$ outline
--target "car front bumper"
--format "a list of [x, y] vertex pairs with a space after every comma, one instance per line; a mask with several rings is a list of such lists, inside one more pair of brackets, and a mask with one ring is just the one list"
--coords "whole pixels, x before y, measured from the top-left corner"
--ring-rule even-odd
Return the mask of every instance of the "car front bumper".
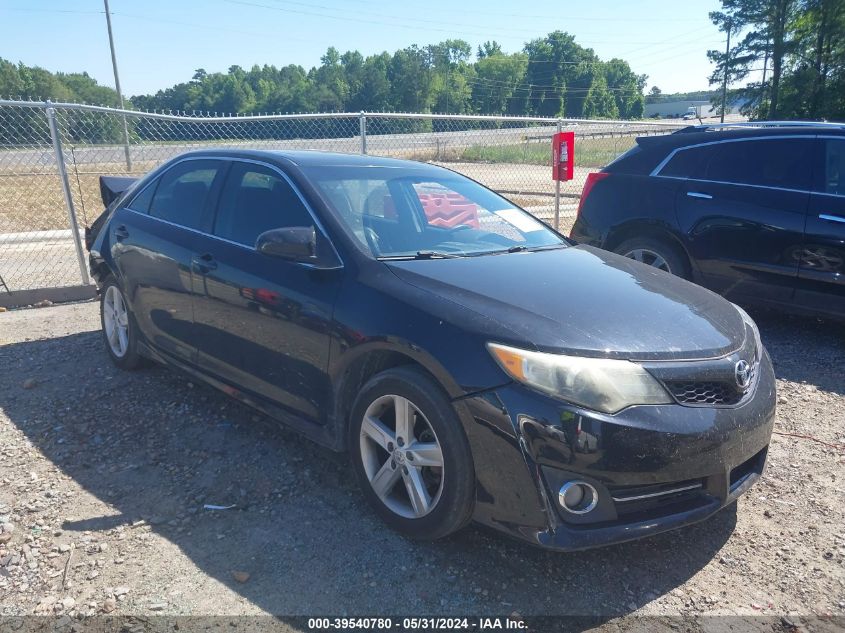
[[[702, 521], [734, 501], [760, 477], [764, 467], [775, 416], [775, 380], [769, 356], [764, 353], [753, 394], [739, 406], [722, 408], [673, 405], [633, 406], [611, 416], [571, 406], [514, 383], [460, 400], [457, 404], [473, 449], [477, 480], [475, 521], [543, 547], [559, 550], [576, 550], [627, 541]], [[558, 501], [558, 490], [566, 481], [586, 481], [598, 491], [599, 501], [594, 511], [581, 516], [567, 512]]]

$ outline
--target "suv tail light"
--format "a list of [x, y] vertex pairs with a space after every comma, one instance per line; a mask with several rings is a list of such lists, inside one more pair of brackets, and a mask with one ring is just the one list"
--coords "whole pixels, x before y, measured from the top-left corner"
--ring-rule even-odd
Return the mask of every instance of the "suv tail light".
[[609, 176], [610, 174], [606, 172], [593, 172], [588, 174], [587, 178], [585, 182], [577, 210], [577, 214], [580, 216], [582, 208], [588, 196], [595, 185]]

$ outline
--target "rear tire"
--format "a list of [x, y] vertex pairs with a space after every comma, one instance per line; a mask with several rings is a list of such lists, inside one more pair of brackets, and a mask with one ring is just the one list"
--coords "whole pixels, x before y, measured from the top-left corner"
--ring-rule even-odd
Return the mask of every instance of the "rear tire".
[[138, 328], [122, 289], [117, 281], [113, 276], [108, 276], [104, 282], [101, 289], [100, 309], [103, 338], [106, 350], [113, 363], [122, 370], [134, 370], [143, 365], [144, 360], [138, 352]]
[[457, 531], [469, 523], [474, 505], [475, 482], [473, 461], [469, 445], [457, 415], [443, 390], [424, 372], [417, 368], [402, 366], [379, 373], [367, 382], [360, 392], [352, 408], [349, 429], [350, 458], [363, 492], [375, 511], [390, 527], [408, 537], [419, 539], [437, 539]]
[[636, 237], [624, 241], [615, 248], [614, 252], [665, 271], [685, 279], [690, 279], [689, 265], [685, 256], [674, 246], [663, 240], [647, 237]]

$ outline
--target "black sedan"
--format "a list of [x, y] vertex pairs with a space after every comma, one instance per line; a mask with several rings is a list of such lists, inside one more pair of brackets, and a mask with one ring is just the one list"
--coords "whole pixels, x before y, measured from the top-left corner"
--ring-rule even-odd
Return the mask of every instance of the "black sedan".
[[347, 450], [366, 497], [388, 525], [412, 537], [435, 538], [454, 532], [473, 520], [542, 546], [566, 551], [632, 539], [702, 520], [733, 501], [760, 476], [775, 417], [775, 382], [770, 361], [749, 315], [717, 295], [657, 269], [599, 249], [575, 246], [499, 195], [462, 176], [438, 167], [399, 160], [322, 153], [218, 150], [183, 154], [131, 185], [111, 202], [92, 237], [90, 265], [101, 290], [104, 345], [114, 364], [131, 370], [149, 358], [187, 372], [336, 450]]

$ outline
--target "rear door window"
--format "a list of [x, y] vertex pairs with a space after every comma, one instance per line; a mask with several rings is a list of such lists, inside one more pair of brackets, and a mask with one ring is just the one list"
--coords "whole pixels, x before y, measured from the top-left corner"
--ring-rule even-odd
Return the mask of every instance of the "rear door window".
[[314, 220], [293, 187], [276, 171], [264, 166], [246, 162], [234, 162], [228, 175], [220, 197], [213, 233], [222, 238], [252, 247], [261, 233], [276, 228], [306, 226], [314, 226]]
[[222, 162], [215, 160], [188, 160], [174, 166], [161, 176], [150, 205], [149, 215], [189, 228], [200, 229], [203, 225], [203, 216], [214, 181], [222, 167]]
[[705, 180], [799, 190], [805, 191], [810, 189], [813, 138], [770, 138], [757, 140], [725, 142], [714, 144], [701, 176]]
[[133, 197], [131, 201], [126, 206], [135, 211], [142, 213], [148, 213], [152, 199], [156, 189], [157, 181], [154, 181], [146, 186], [146, 187]]
[[825, 193], [845, 196], [845, 139], [841, 140], [828, 139], [825, 143], [825, 153], [823, 175], [824, 180], [822, 184], [821, 191]]

